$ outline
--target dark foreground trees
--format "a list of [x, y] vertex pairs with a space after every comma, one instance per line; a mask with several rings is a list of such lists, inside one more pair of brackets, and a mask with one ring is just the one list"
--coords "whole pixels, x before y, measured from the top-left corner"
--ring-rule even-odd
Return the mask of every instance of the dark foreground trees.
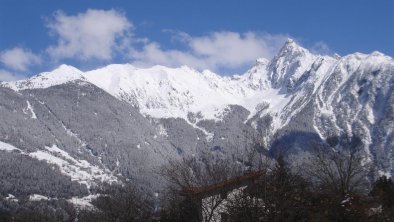
[[393, 181], [385, 176], [382, 176], [375, 182], [369, 195], [373, 198], [373, 204], [370, 210], [371, 220], [376, 221], [393, 221], [394, 215], [394, 185]]
[[[170, 183], [170, 188], [171, 192], [166, 196], [167, 202], [162, 211], [162, 221], [221, 221], [215, 213], [220, 207], [220, 212], [227, 212], [221, 216], [228, 222], [233, 221], [255, 222], [262, 221], [302, 221], [308, 217], [311, 201], [310, 202], [311, 191], [308, 182], [302, 177], [292, 171], [281, 156], [275, 163], [268, 159], [261, 161], [250, 161], [251, 167], [246, 170], [242, 170], [239, 166], [227, 159], [218, 159], [212, 158], [204, 158], [197, 163], [192, 159], [186, 159], [178, 161], [174, 161], [163, 169], [163, 175]], [[248, 185], [243, 187], [234, 193], [231, 193], [232, 188], [228, 189], [223, 185], [223, 193], [231, 194], [231, 198], [224, 198], [221, 192], [217, 193], [216, 191], [209, 195], [209, 191], [213, 187], [221, 187], [223, 181], [229, 181], [230, 178], [239, 178], [251, 172], [258, 172], [259, 178]], [[209, 190], [201, 194], [201, 192], [181, 193], [188, 190]]]
[[166, 166], [161, 169], [160, 174], [165, 178], [169, 185], [167, 189], [163, 203], [163, 208], [161, 213], [162, 217], [162, 221], [183, 221], [187, 222], [200, 221], [212, 221], [213, 217], [213, 212], [221, 205], [224, 200], [220, 196], [214, 195], [205, 197], [205, 204], [201, 206], [201, 198], [191, 195], [185, 191], [191, 190], [197, 187], [202, 187], [221, 182], [234, 177], [241, 175], [245, 168], [241, 165], [230, 159], [226, 158], [222, 158], [205, 153], [204, 153], [198, 158], [186, 158], [179, 160], [173, 160]]
[[[367, 179], [370, 174], [368, 159], [362, 149], [360, 141], [355, 138], [345, 138], [332, 143], [320, 144], [303, 160], [303, 164], [296, 167], [280, 154], [276, 160], [263, 159], [252, 154], [241, 163], [234, 159], [230, 159], [208, 153], [199, 156], [173, 161], [161, 169], [161, 175], [169, 186], [165, 192], [160, 193], [161, 198], [160, 207], [142, 190], [126, 182], [122, 185], [116, 186], [105, 186], [98, 192], [102, 194], [92, 202], [94, 207], [89, 209], [74, 208], [70, 203], [65, 200], [32, 202], [19, 197], [19, 202], [7, 201], [5, 197], [0, 195], [0, 221], [113, 221], [117, 222], [132, 221], [190, 222], [207, 221], [245, 222], [288, 221], [393, 221], [394, 215], [394, 184], [391, 179], [384, 176], [371, 185]], [[240, 178], [255, 172], [259, 173], [256, 178], [247, 183], [240, 186], [227, 188], [223, 186], [225, 192], [217, 192], [217, 188], [235, 178]], [[222, 212], [219, 216], [215, 213], [218, 209]], [[209, 190], [215, 186], [215, 193]], [[206, 192], [199, 192], [208, 187]]]
[[132, 185], [126, 183], [122, 185], [103, 186], [100, 191], [98, 198], [92, 201], [92, 207], [85, 208], [77, 207], [64, 199], [52, 200], [30, 201], [25, 198], [21, 198], [17, 201], [4, 199], [0, 195], [0, 222], [57, 222], [61, 221], [68, 222], [73, 222], [77, 221], [84, 222], [141, 222], [152, 221], [153, 217], [153, 204], [144, 192]]
[[63, 221], [70, 222], [75, 221], [77, 214], [76, 210], [73, 205], [68, 202], [64, 200], [48, 201], [30, 201], [24, 198], [22, 198], [17, 201], [19, 202], [11, 201], [7, 201], [3, 199], [0, 199], [0, 222], [9, 222], [7, 221], [16, 222], [42, 222], [46, 221], [51, 222]]
[[310, 211], [310, 215], [317, 221], [361, 221], [368, 216], [367, 207], [368, 192], [369, 186], [368, 175], [370, 172], [370, 165], [368, 158], [363, 149], [363, 145], [361, 141], [358, 137], [344, 137], [330, 139], [328, 144], [320, 144], [315, 147], [307, 160], [303, 163], [304, 177], [310, 182], [313, 193], [311, 201], [313, 206]]
[[153, 205], [146, 194], [145, 196], [142, 191], [129, 184], [124, 185], [106, 186], [101, 192], [100, 196], [92, 202], [95, 208], [94, 209], [84, 210], [79, 213], [79, 221], [104, 222], [110, 221], [119, 222], [137, 222], [150, 221], [153, 216]]
[[308, 210], [310, 207], [310, 200], [309, 198], [311, 194], [307, 181], [300, 176], [294, 173], [290, 170], [281, 155], [272, 169], [268, 169], [255, 184], [251, 186], [239, 193], [232, 199], [228, 200], [226, 206], [229, 216], [229, 221], [243, 221], [248, 222], [257, 221], [302, 221], [308, 217]]
[[[225, 221], [231, 222], [242, 221], [351, 221], [392, 221], [394, 213], [394, 188], [391, 180], [383, 177], [378, 180], [372, 187], [368, 179], [371, 175], [370, 163], [360, 140], [356, 137], [343, 137], [325, 144], [319, 144], [304, 162], [300, 167], [294, 168], [287, 164], [282, 155], [277, 158], [275, 164], [259, 164], [260, 168], [254, 168], [264, 172], [252, 186], [238, 189], [231, 198], [215, 200], [208, 208], [212, 211], [216, 209], [218, 205], [225, 206]], [[213, 169], [203, 173], [199, 171], [195, 172], [193, 167], [189, 164], [179, 162], [166, 169], [169, 174], [165, 175], [173, 187], [173, 193], [168, 197], [169, 202], [162, 211], [166, 221], [196, 221], [204, 219], [208, 221], [217, 221], [212, 217], [201, 217], [198, 207], [201, 203], [189, 196], [177, 195], [176, 188], [180, 191], [188, 187], [194, 187], [199, 185], [203, 187], [215, 183], [214, 177], [206, 178], [207, 174], [212, 173], [222, 180], [233, 174], [229, 173], [227, 168], [219, 167], [217, 172]], [[205, 163], [210, 167], [212, 163]], [[218, 198], [217, 194], [211, 197]]]

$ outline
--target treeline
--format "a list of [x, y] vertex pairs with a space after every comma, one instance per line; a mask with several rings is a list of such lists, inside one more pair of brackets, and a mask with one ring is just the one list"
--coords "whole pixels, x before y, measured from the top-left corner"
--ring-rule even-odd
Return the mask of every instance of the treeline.
[[[209, 153], [203, 153], [197, 156], [171, 161], [157, 172], [167, 188], [157, 197], [132, 184], [126, 182], [122, 185], [101, 187], [100, 196], [92, 202], [92, 208], [76, 208], [66, 200], [37, 201], [33, 202], [21, 199], [17, 202], [6, 199], [0, 195], [0, 221], [113, 221], [117, 222], [132, 221], [188, 222], [207, 221], [247, 222], [284, 221], [394, 221], [394, 182], [389, 178], [376, 176], [373, 168], [365, 153], [360, 139], [354, 137], [331, 140], [323, 144], [316, 144], [312, 152], [305, 153], [297, 158], [282, 153], [273, 158], [267, 158], [260, 151], [261, 147], [251, 147], [244, 156], [226, 157]], [[258, 171], [258, 177], [251, 183], [238, 189], [222, 190], [201, 197], [184, 191], [207, 187], [247, 174]]]

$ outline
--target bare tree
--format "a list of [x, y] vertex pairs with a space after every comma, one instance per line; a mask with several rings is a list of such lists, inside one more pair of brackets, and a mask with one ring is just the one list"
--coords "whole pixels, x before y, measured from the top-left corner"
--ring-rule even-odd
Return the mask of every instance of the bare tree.
[[314, 190], [313, 208], [311, 214], [317, 215], [318, 220], [325, 221], [358, 221], [365, 217], [365, 207], [362, 199], [367, 192], [369, 183], [367, 177], [370, 170], [370, 164], [368, 157], [363, 148], [364, 147], [360, 138], [353, 136], [340, 136], [342, 137], [329, 138], [326, 144], [321, 144], [315, 147], [312, 153], [304, 165], [303, 168], [308, 180], [312, 182]]
[[244, 190], [232, 200], [228, 202], [227, 207], [230, 214], [230, 221], [299, 221], [306, 217], [309, 204], [307, 197], [308, 197], [310, 193], [308, 183], [300, 176], [291, 171], [280, 154], [274, 166], [266, 163], [267, 168], [258, 180], [251, 186]]
[[310, 178], [319, 188], [344, 197], [348, 194], [365, 190], [367, 174], [370, 172], [370, 164], [364, 151], [362, 141], [357, 137], [346, 137], [342, 138], [329, 139], [332, 140], [337, 140], [335, 145], [328, 146], [323, 144], [316, 146], [308, 161], [304, 166], [304, 168]]
[[126, 221], [130, 222], [149, 221], [152, 219], [153, 211], [153, 205], [147, 196], [139, 189], [130, 184], [124, 184], [122, 185], [118, 185], [106, 186], [102, 188], [100, 196], [92, 202], [96, 209], [94, 210], [85, 210], [80, 212], [79, 219], [82, 221], [112, 221], [121, 222]]
[[230, 178], [237, 176], [242, 175], [244, 166], [241, 164], [237, 164], [234, 160], [213, 155], [209, 153], [203, 153], [197, 158], [192, 157], [179, 160], [173, 160], [167, 165], [162, 168], [160, 173], [169, 183], [169, 190], [172, 195], [183, 195], [183, 198], [170, 198], [168, 199], [175, 199], [180, 203], [187, 201], [189, 206], [194, 206], [199, 209], [188, 211], [197, 214], [192, 217], [200, 221], [215, 221], [216, 219], [214, 213], [217, 208], [223, 203], [224, 199], [219, 195], [209, 195], [203, 196], [194, 194], [197, 188], [206, 187], [213, 184], [228, 180]]

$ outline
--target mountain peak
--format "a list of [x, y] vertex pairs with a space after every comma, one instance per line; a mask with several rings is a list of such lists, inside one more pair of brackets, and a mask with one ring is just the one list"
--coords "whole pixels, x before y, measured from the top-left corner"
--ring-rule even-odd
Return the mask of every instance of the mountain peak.
[[30, 81], [37, 80], [46, 80], [46, 81], [50, 80], [54, 80], [58, 81], [65, 82], [77, 79], [82, 79], [83, 77], [83, 72], [80, 70], [72, 66], [64, 64], [62, 64], [55, 69], [49, 72], [44, 72], [32, 77], [29, 79]]
[[19, 90], [31, 89], [38, 88], [47, 88], [56, 85], [62, 84], [79, 79], [84, 80], [83, 72], [73, 66], [62, 64], [57, 68], [50, 72], [43, 72], [28, 79], [5, 83], [4, 85], [18, 91]]
[[82, 71], [73, 66], [65, 64], [63, 64], [59, 66], [54, 70], [51, 72], [65, 73], [69, 73], [80, 74], [84, 73]]
[[290, 38], [287, 38], [286, 42], [284, 43], [287, 44], [295, 43], [294, 39]]
[[298, 44], [292, 39], [290, 38], [288, 38], [282, 48], [279, 50], [278, 57], [281, 57], [289, 55], [303, 55], [307, 53], [309, 53], [309, 51]]
[[291, 90], [293, 86], [293, 83], [297, 81], [306, 70], [312, 65], [316, 58], [316, 56], [311, 53], [306, 49], [297, 44], [294, 40], [289, 38], [285, 43], [278, 53], [273, 59], [270, 63], [270, 69], [269, 76], [271, 83], [274, 88], [278, 88], [282, 87], [286, 88], [286, 91]]

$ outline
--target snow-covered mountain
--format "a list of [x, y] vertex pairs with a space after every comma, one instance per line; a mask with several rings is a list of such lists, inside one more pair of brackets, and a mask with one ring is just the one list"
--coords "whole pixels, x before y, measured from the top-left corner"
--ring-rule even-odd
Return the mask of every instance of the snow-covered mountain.
[[47, 88], [52, 86], [64, 84], [71, 81], [80, 80], [84, 80], [83, 72], [74, 67], [67, 65], [63, 64], [56, 69], [50, 72], [44, 72], [34, 76], [26, 80], [22, 80], [11, 82], [4, 83], [3, 85], [8, 87], [16, 91], [31, 89]]
[[97, 166], [110, 177], [118, 175], [151, 182], [148, 171], [164, 162], [169, 158], [196, 154], [206, 151], [238, 156], [249, 146], [258, 141], [267, 148], [278, 149], [276, 141], [281, 141], [287, 146], [298, 150], [307, 145], [307, 140], [321, 140], [341, 134], [356, 135], [363, 139], [368, 160], [374, 162], [381, 173], [394, 174], [394, 59], [377, 52], [366, 54], [357, 53], [342, 57], [316, 55], [289, 39], [272, 60], [257, 59], [255, 65], [242, 75], [222, 76], [207, 70], [200, 72], [189, 67], [171, 68], [160, 66], [148, 68], [138, 68], [128, 64], [114, 64], [99, 69], [83, 72], [71, 66], [63, 65], [51, 72], [42, 73], [27, 80], [0, 83], [0, 142], [13, 145], [31, 157], [29, 153], [41, 151], [46, 153], [54, 154], [48, 147], [56, 147], [74, 158], [77, 165], [87, 160], [91, 167]]
[[[275, 115], [283, 109], [290, 99], [286, 87], [291, 87], [312, 64], [318, 58], [296, 44], [293, 40], [289, 39], [276, 58], [270, 62], [265, 59], [257, 59], [255, 65], [243, 75], [227, 76], [221, 76], [208, 70], [201, 72], [185, 66], [178, 68], [170, 68], [162, 66], [156, 66], [144, 69], [137, 68], [129, 64], [114, 64], [95, 70], [83, 72], [71, 66], [63, 65], [51, 72], [42, 73], [27, 80], [6, 83], [2, 84], [18, 91], [28, 89], [47, 88], [51, 86], [63, 84], [70, 81], [81, 80], [94, 84], [117, 98], [128, 102], [138, 108], [142, 114], [157, 118], [180, 118], [187, 119], [188, 113], [198, 113], [201, 118], [219, 120], [223, 112], [228, 105], [241, 105], [250, 111], [252, 116], [266, 104], [270, 104], [266, 111]], [[335, 60], [328, 57], [326, 59]]]

